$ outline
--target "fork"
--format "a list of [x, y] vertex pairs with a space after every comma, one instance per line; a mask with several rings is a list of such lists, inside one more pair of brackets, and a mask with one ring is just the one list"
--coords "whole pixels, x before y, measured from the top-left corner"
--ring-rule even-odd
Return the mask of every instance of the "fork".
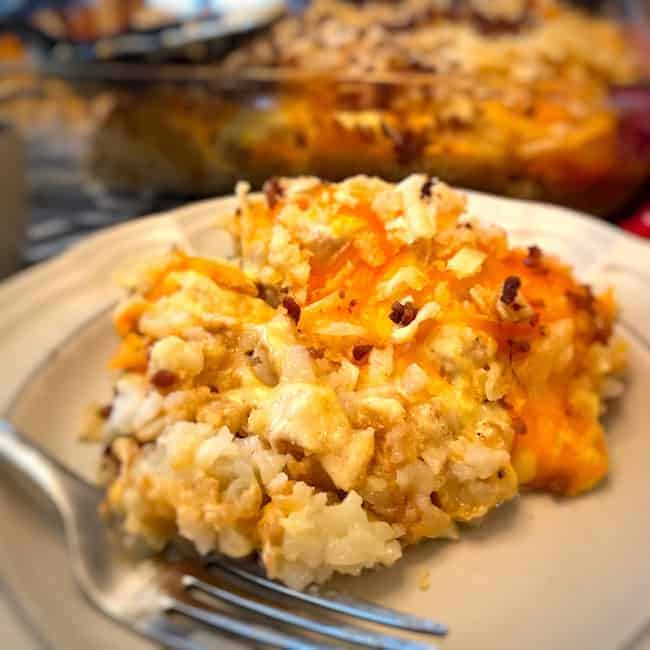
[[[336, 647], [318, 639], [325, 637], [342, 643], [387, 650], [422, 650], [432, 645], [351, 624], [333, 616], [340, 615], [409, 631], [441, 636], [447, 633], [446, 627], [439, 623], [379, 606], [335, 592], [297, 591], [266, 578], [249, 563], [212, 556], [200, 562], [173, 562], [126, 546], [115, 529], [100, 517], [99, 511], [104, 495], [99, 488], [83, 481], [42, 449], [18, 433], [9, 422], [0, 419], [0, 458], [27, 476], [49, 496], [61, 515], [73, 574], [83, 593], [101, 612], [135, 632], [169, 648], [181, 650], [205, 650], [205, 645], [195, 638], [201, 630], [211, 629], [257, 644], [291, 650], [311, 650]], [[296, 606], [300, 609], [316, 608], [334, 613], [331, 617], [305, 616], [296, 612]], [[256, 617], [241, 618], [242, 610]], [[215, 607], [217, 602], [227, 605], [227, 609]]]

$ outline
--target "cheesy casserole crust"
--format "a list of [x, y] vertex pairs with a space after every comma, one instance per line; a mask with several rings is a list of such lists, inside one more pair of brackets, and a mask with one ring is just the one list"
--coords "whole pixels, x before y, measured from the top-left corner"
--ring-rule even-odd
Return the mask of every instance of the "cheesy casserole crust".
[[249, 195], [246, 183], [237, 185], [239, 204], [231, 226], [241, 254], [236, 263], [193, 257], [178, 250], [138, 273], [114, 318], [122, 342], [111, 363], [118, 372], [113, 401], [98, 413], [107, 443], [108, 509], [124, 518], [125, 530], [160, 548], [178, 533], [191, 540], [202, 554], [215, 550], [237, 558], [257, 551], [269, 575], [297, 587], [326, 580], [335, 572], [357, 575], [364, 568], [395, 563], [405, 546], [429, 538], [457, 536], [456, 523], [478, 519], [526, 486], [571, 495], [590, 489], [607, 473], [608, 458], [599, 418], [603, 397], [620, 393], [625, 347], [611, 336], [616, 307], [611, 292], [597, 295], [574, 279], [568, 267], [538, 248], [511, 249], [502, 230], [481, 224], [467, 214], [464, 196], [424, 175], [411, 175], [397, 185], [363, 175], [328, 184], [316, 178], [274, 179], [266, 183], [264, 195]]

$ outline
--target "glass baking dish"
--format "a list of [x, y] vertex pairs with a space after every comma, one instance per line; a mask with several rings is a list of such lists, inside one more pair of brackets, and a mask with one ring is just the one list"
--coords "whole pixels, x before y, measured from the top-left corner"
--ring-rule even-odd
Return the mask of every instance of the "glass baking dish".
[[227, 74], [211, 65], [106, 63], [100, 64], [43, 64], [41, 72], [46, 76], [64, 79], [83, 95], [101, 98], [103, 108], [93, 130], [88, 147], [88, 166], [94, 178], [113, 190], [183, 196], [204, 196], [230, 192], [238, 179], [248, 179], [255, 187], [274, 175], [316, 175], [335, 180], [356, 173], [374, 174], [394, 180], [413, 172], [423, 172], [459, 186], [504, 195], [558, 203], [600, 215], [611, 215], [627, 204], [650, 178], [650, 88], [640, 85], [604, 90], [602, 85], [578, 79], [569, 84], [549, 80], [515, 84], [498, 77], [466, 78], [460, 75], [404, 73], [359, 79], [274, 68], [249, 68], [245, 73]]

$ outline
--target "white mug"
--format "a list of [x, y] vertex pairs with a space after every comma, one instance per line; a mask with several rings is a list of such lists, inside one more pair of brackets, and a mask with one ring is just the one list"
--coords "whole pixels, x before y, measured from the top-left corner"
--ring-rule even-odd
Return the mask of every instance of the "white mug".
[[24, 157], [21, 140], [12, 127], [4, 123], [0, 123], [0, 279], [19, 269], [22, 260], [25, 241], [26, 227], [25, 181]]

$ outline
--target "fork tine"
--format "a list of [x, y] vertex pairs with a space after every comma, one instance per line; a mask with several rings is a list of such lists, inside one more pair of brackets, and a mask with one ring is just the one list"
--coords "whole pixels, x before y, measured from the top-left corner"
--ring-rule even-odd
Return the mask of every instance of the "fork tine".
[[154, 640], [170, 650], [207, 650], [205, 646], [187, 637], [180, 628], [174, 625], [163, 616], [165, 615], [159, 614], [141, 621], [134, 625], [135, 630], [146, 637]]
[[186, 616], [194, 620], [216, 629], [227, 632], [242, 638], [269, 646], [286, 650], [336, 650], [334, 646], [314, 643], [307, 640], [259, 625], [233, 618], [225, 614], [199, 607], [194, 606], [172, 599], [169, 603], [167, 609]]
[[448, 632], [448, 628], [440, 623], [373, 604], [359, 599], [355, 599], [333, 591], [328, 591], [326, 597], [318, 594], [298, 591], [237, 566], [233, 563], [226, 562], [217, 557], [211, 556], [208, 560], [208, 566], [213, 565], [226, 572], [234, 575], [249, 583], [310, 604], [360, 619], [396, 628], [439, 636], [445, 636]]
[[382, 650], [434, 650], [432, 646], [405, 639], [377, 633], [360, 628], [341, 624], [335, 625], [323, 623], [274, 607], [242, 597], [203, 581], [191, 575], [184, 575], [182, 581], [184, 586], [189, 589], [196, 589], [218, 599], [254, 612], [269, 618], [327, 636], [366, 647]]

